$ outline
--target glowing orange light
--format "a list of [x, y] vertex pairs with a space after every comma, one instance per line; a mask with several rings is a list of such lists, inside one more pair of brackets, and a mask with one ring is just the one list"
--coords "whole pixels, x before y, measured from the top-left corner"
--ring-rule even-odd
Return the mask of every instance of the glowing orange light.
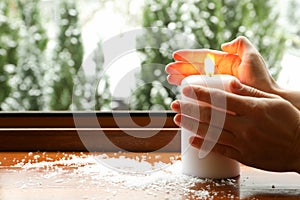
[[206, 74], [206, 75], [211, 76], [214, 74], [214, 56], [210, 54], [208, 54], [205, 59], [204, 62], [204, 70]]

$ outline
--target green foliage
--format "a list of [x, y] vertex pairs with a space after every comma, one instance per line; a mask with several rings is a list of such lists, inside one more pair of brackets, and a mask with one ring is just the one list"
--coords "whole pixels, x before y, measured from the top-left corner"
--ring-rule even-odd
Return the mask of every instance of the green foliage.
[[[209, 1], [193, 0], [189, 1], [181, 0], [147, 0], [144, 7], [143, 24], [144, 27], [154, 27], [146, 32], [141, 38], [137, 40], [137, 47], [141, 53], [145, 58], [142, 64], [141, 73], [137, 82], [138, 89], [135, 92], [135, 96], [133, 109], [151, 109], [157, 102], [157, 97], [151, 96], [154, 82], [160, 82], [161, 87], [156, 94], [162, 100], [158, 103], [168, 110], [170, 100], [176, 97], [176, 87], [168, 84], [166, 80], [166, 75], [164, 71], [164, 66], [173, 61], [171, 57], [172, 52], [179, 49], [194, 48], [203, 48], [220, 49], [220, 45], [225, 42], [230, 41], [240, 35], [245, 35], [254, 43], [265, 59], [272, 75], [276, 78], [281, 68], [280, 63], [284, 48], [285, 39], [276, 22], [279, 14], [272, 9], [276, 2], [272, 0], [262, 1], [238, 0], [213, 0]], [[163, 66], [157, 65], [152, 63], [161, 63]], [[188, 38], [196, 42], [192, 42]]]
[[41, 20], [40, 8], [39, 6], [40, 0], [30, 0], [32, 1], [24, 0], [17, 0], [17, 4], [19, 8], [20, 13], [23, 24], [28, 32], [27, 31], [27, 36], [33, 37], [32, 43], [41, 51], [43, 52], [46, 48], [48, 41], [48, 39], [45, 28], [43, 26]]
[[81, 38], [81, 32], [78, 21], [78, 13], [75, 2], [71, 0], [64, 0], [59, 2], [59, 17], [57, 25], [58, 33], [55, 39], [56, 45], [54, 49], [48, 47], [48, 43], [49, 39], [42, 20], [45, 18], [41, 16], [40, 0], [1, 0], [0, 5], [0, 110], [68, 110], [72, 108], [79, 110], [92, 110], [109, 109], [111, 97], [109, 91], [108, 77], [104, 74], [103, 63], [104, 65], [104, 58], [100, 42], [93, 56], [95, 68], [93, 73], [87, 75], [85, 71], [81, 66], [83, 58], [83, 48]]
[[285, 30], [289, 33], [289, 41], [291, 45], [293, 53], [299, 56], [300, 42], [300, 24], [299, 20], [300, 14], [298, 11], [300, 7], [300, 2], [296, 0], [290, 0], [287, 7], [287, 15], [286, 13], [288, 27], [289, 28]]
[[111, 97], [111, 95], [109, 90], [110, 86], [109, 81], [109, 77], [105, 74], [104, 63], [104, 56], [101, 42], [98, 42], [96, 50], [94, 53], [94, 60], [96, 67], [95, 74], [93, 78], [92, 79], [95, 84], [96, 82], [96, 87], [95, 96], [94, 110], [110, 109]]
[[15, 10], [17, 11], [16, 15], [19, 19], [19, 27], [20, 31], [17, 51], [18, 59], [17, 65], [14, 76], [11, 78], [10, 83], [12, 88], [12, 92], [7, 104], [8, 108], [11, 110], [40, 110], [44, 108], [43, 89], [43, 82], [45, 58], [44, 52], [48, 42], [48, 37], [40, 19], [40, 15], [39, 0], [26, 1], [20, 0], [16, 0], [17, 4]]
[[1, 105], [5, 99], [10, 95], [11, 89], [8, 82], [11, 74], [15, 69], [18, 62], [17, 49], [18, 46], [19, 32], [17, 24], [15, 23], [8, 17], [10, 13], [9, 10], [10, 5], [8, 0], [2, 0], [0, 3], [0, 60], [0, 110], [3, 110]]
[[[85, 64], [84, 62], [85, 72], [82, 67], [77, 74], [76, 79], [74, 79], [75, 83], [73, 97], [73, 101], [72, 110], [107, 110], [110, 108], [111, 96], [109, 89], [109, 81], [108, 77], [105, 73], [104, 68], [104, 56], [102, 48], [102, 43], [98, 41], [97, 47], [94, 51], [89, 58], [88, 57]], [[91, 58], [93, 62], [89, 62]]]
[[55, 67], [56, 73], [54, 77], [53, 90], [50, 105], [51, 109], [56, 110], [69, 110], [72, 102], [72, 97], [73, 91], [74, 81], [81, 66], [83, 57], [83, 49], [81, 39], [81, 35], [80, 28], [78, 24], [78, 12], [75, 5], [74, 1], [63, 0], [60, 5], [60, 16], [59, 23], [60, 27], [57, 46], [55, 49]]
[[[95, 65], [95, 69], [90, 69], [93, 67], [88, 65], [86, 70], [82, 67], [83, 55], [83, 48], [81, 38], [81, 32], [78, 21], [78, 14], [74, 1], [64, 0], [60, 6], [60, 30], [58, 38], [58, 42], [55, 54], [55, 67], [56, 71], [55, 80], [52, 88], [53, 90], [51, 101], [50, 104], [52, 110], [100, 110], [108, 107], [110, 100], [108, 76], [100, 77], [104, 72], [103, 71], [104, 58], [101, 43], [98, 43], [93, 55], [93, 60]], [[100, 84], [101, 87], [98, 91], [98, 82], [102, 77]], [[88, 70], [93, 70], [93, 74], [89, 74]]]

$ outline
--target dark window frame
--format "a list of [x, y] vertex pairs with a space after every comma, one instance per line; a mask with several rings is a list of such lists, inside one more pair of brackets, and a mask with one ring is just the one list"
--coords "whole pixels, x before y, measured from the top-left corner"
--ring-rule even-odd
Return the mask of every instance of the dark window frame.
[[[173, 144], [164, 151], [180, 151], [180, 128], [172, 121], [176, 113], [169, 111], [122, 111], [100, 112], [59, 112], [54, 111], [48, 112], [37, 112], [0, 112], [0, 151], [84, 151], [91, 150], [86, 148], [79, 136], [78, 132], [83, 133], [92, 140], [96, 135], [103, 134], [116, 144], [126, 151], [137, 152], [147, 152], [156, 151], [165, 146], [172, 141]], [[96, 146], [91, 149], [94, 151], [113, 151], [108, 147], [103, 149]], [[150, 138], [143, 138], [143, 134], [153, 132], [158, 133]], [[139, 136], [134, 138], [125, 133], [129, 131]]]

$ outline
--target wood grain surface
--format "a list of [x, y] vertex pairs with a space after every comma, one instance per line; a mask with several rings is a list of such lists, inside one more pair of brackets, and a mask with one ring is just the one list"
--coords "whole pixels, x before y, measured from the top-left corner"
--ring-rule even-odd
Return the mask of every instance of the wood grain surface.
[[[164, 190], [164, 186], [161, 188], [136, 188], [132, 189], [122, 186], [122, 184], [113, 184], [108, 181], [97, 182], [97, 172], [91, 172], [87, 173], [83, 170], [79, 171], [90, 164], [85, 158], [90, 157], [97, 156], [102, 153], [98, 153], [58, 152], [0, 152], [0, 159], [1, 164], [0, 171], [0, 200], [23, 199], [100, 199], [128, 199], [132, 200], [137, 199], [234, 199], [300, 199], [300, 175], [295, 173], [276, 173], [263, 171], [244, 166], [241, 166], [241, 176], [230, 181], [218, 180], [205, 180], [193, 186], [193, 191], [205, 192], [209, 196], [196, 197], [187, 192], [183, 194], [178, 191]], [[156, 162], [171, 163], [171, 160], [180, 162], [180, 153], [122, 153], [105, 153], [110, 158], [120, 159], [120, 156], [133, 159], [144, 157], [147, 162], [152, 163]], [[72, 160], [74, 157], [78, 158], [68, 164], [60, 164], [58, 161]], [[109, 180], [118, 180], [118, 175], [114, 174]], [[180, 190], [189, 190], [183, 186]], [[168, 182], [169, 185], [175, 184], [176, 180], [172, 183]], [[27, 163], [27, 168], [23, 165]], [[120, 178], [125, 176], [120, 174]]]
[[165, 151], [180, 151], [180, 128], [173, 123], [174, 112], [124, 111], [115, 111], [113, 112], [19, 112], [0, 112], [0, 151], [96, 151], [117, 151], [124, 150], [136, 152], [148, 152], [160, 150]]

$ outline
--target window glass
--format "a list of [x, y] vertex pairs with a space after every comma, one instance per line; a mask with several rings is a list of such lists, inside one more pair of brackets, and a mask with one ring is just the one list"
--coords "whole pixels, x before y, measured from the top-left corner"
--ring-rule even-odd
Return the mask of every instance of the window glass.
[[211, 1], [159, 0], [51, 0], [1, 0], [0, 5], [0, 105], [1, 111], [62, 110], [168, 110], [170, 103], [178, 97], [178, 87], [168, 84], [164, 68], [166, 64], [172, 62], [172, 52], [185, 48], [210, 48], [219, 50], [222, 43], [229, 41], [240, 35], [245, 35], [255, 44], [267, 62], [271, 73], [283, 87], [298, 89], [299, 79], [295, 76], [300, 73], [296, 63], [300, 63], [300, 29], [299, 14], [300, 4], [297, 0], [279, 1], [269, 0], [265, 1], [231, 0], [223, 1], [215, 0]]

